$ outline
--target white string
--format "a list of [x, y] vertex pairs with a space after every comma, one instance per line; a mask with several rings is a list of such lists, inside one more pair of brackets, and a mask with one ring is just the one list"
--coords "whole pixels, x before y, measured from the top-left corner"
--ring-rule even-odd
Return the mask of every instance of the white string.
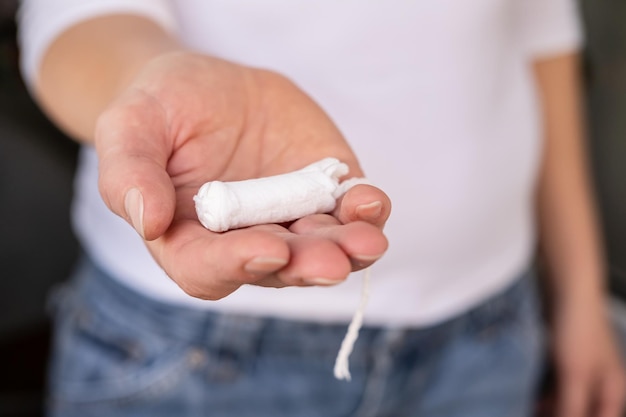
[[360, 304], [353, 317], [350, 323], [346, 334], [343, 340], [335, 362], [334, 371], [334, 375], [336, 379], [351, 381], [351, 375], [349, 369], [349, 357], [353, 350], [354, 345], [358, 337], [358, 334], [363, 322], [363, 317], [369, 296], [370, 276], [370, 269], [369, 267], [364, 270], [363, 277], [362, 290]]

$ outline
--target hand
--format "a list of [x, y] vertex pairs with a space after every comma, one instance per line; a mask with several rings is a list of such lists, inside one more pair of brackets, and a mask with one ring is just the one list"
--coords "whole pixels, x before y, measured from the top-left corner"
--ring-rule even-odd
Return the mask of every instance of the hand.
[[326, 285], [343, 281], [350, 271], [369, 266], [385, 252], [387, 245], [382, 228], [390, 212], [390, 201], [382, 191], [372, 186], [356, 185], [341, 199], [332, 215], [312, 215], [298, 220], [287, 227], [279, 225], [263, 225], [217, 234], [204, 229], [196, 218], [192, 197], [203, 183], [212, 180], [231, 181], [271, 175], [295, 170], [324, 157], [333, 156], [348, 164], [351, 176], [363, 176], [355, 156], [334, 124], [312, 100], [287, 79], [272, 72], [245, 67], [213, 58], [185, 52], [173, 52], [153, 59], [142, 69], [131, 84], [98, 119], [94, 142], [99, 158], [101, 195], [110, 209], [127, 220], [141, 234], [154, 258], [174, 281], [191, 296], [206, 299], [219, 299], [231, 293], [245, 283], [278, 287], [286, 286]]
[[605, 317], [603, 307], [592, 307], [570, 302], [558, 309], [554, 317], [553, 342], [553, 349], [556, 378], [556, 417], [619, 417], [623, 416], [626, 384], [623, 365], [608, 321]]

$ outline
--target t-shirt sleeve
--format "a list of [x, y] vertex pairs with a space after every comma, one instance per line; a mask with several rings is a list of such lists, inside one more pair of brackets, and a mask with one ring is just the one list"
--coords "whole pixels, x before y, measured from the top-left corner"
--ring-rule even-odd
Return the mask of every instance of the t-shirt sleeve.
[[583, 33], [578, 8], [575, 0], [518, 0], [522, 45], [532, 57], [543, 57], [576, 51], [581, 48], [583, 41]]
[[64, 31], [70, 27], [82, 21], [99, 16], [113, 14], [131, 14], [143, 16], [151, 19], [168, 31], [176, 31], [177, 23], [170, 0], [21, 0], [18, 16], [18, 34], [20, 46], [20, 64], [23, 78], [30, 87], [34, 84], [42, 57], [51, 43]]

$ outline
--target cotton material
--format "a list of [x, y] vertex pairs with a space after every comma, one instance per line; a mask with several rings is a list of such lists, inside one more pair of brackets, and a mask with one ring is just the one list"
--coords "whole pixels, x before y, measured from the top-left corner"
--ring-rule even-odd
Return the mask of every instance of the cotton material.
[[261, 224], [289, 222], [308, 215], [331, 212], [335, 207], [337, 199], [345, 193], [347, 187], [339, 183], [339, 178], [349, 173], [349, 167], [335, 158], [325, 158], [296, 171], [273, 176], [232, 182], [211, 181], [202, 185], [194, 198], [195, 206], [199, 221], [208, 229], [215, 232], [222, 232], [232, 229]]
[[[372, 269], [372, 290], [365, 322], [392, 325], [424, 326], [446, 320], [478, 304], [511, 283], [531, 259], [535, 244], [534, 189], [541, 153], [541, 119], [530, 65], [533, 59], [574, 51], [580, 47], [581, 37], [573, 0], [388, 1], [330, 0], [295, 2], [284, 0], [173, 0], [24, 0], [20, 19], [24, 74], [32, 85], [44, 51], [52, 39], [71, 24], [104, 13], [133, 12], [150, 18], [176, 34], [193, 49], [252, 66], [269, 68], [287, 75], [326, 110], [349, 141], [369, 179], [390, 195], [394, 209], [385, 229], [391, 248]], [[333, 288], [289, 288], [278, 290], [246, 286], [217, 303], [189, 298], [158, 268], [134, 231], [105, 207], [97, 191], [97, 160], [92, 148], [83, 148], [77, 179], [73, 216], [78, 238], [96, 262], [123, 283], [158, 300], [214, 310], [327, 322], [348, 322], [356, 306], [360, 285], [358, 275]]]

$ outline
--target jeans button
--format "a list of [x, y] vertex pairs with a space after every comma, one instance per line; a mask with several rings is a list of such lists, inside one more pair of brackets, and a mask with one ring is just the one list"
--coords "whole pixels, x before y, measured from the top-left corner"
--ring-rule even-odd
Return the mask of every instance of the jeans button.
[[205, 352], [201, 348], [192, 348], [188, 351], [187, 356], [187, 360], [189, 364], [192, 368], [198, 369], [205, 364], [207, 360], [207, 356]]

